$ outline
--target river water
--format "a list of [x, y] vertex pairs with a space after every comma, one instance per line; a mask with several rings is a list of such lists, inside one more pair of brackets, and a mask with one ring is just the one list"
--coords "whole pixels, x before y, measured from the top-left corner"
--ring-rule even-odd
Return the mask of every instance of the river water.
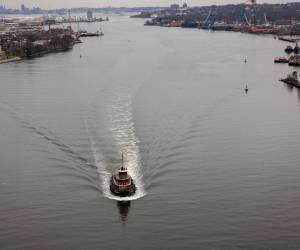
[[[106, 36], [99, 38], [86, 38], [70, 52], [54, 54], [35, 59], [0, 66], [0, 111], [1, 115], [0, 138], [0, 249], [117, 249], [121, 248], [136, 249], [295, 249], [300, 246], [300, 181], [299, 153], [300, 143], [300, 92], [286, 86], [277, 80], [291, 71], [288, 65], [273, 65], [273, 57], [281, 54], [286, 44], [267, 36], [258, 36], [236, 33], [202, 31], [194, 29], [143, 27], [143, 20], [133, 19], [121, 15], [112, 17], [101, 26]], [[120, 165], [122, 151], [125, 156], [125, 164], [138, 185], [137, 194], [128, 201], [122, 201], [110, 194], [108, 187], [110, 173]], [[99, 28], [99, 24], [86, 24], [84, 28], [93, 31]], [[242, 90], [247, 83], [249, 90], [248, 95]]]

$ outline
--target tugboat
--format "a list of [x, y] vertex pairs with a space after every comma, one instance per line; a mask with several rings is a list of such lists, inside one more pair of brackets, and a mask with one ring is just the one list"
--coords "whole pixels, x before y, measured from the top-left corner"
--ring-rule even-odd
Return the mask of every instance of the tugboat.
[[135, 195], [136, 187], [132, 178], [128, 173], [128, 172], [125, 166], [124, 168], [123, 152], [122, 154], [122, 163], [121, 167], [112, 174], [110, 185], [110, 189], [112, 193], [118, 196], [123, 197]]
[[287, 84], [295, 87], [300, 88], [300, 83], [298, 78], [298, 74], [297, 71], [294, 71], [293, 73], [289, 75], [285, 78], [283, 79], [281, 79], [279, 80]]

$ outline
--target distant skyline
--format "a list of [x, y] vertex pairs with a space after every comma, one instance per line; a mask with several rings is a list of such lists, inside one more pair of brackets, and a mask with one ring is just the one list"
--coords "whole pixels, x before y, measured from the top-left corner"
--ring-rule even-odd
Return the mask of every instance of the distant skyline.
[[[242, 0], [186, 0], [188, 1], [180, 0], [0, 0], [0, 5], [4, 5], [8, 8], [20, 8], [21, 4], [25, 4], [26, 7], [40, 7], [46, 9], [60, 8], [83, 7], [109, 7], [107, 6], [116, 7], [126, 7], [157, 6], [168, 6], [173, 3], [184, 4], [182, 3], [186, 2], [191, 6], [196, 6], [218, 4], [216, 5], [227, 4], [235, 4], [247, 2]], [[258, 0], [257, 3], [279, 3], [298, 2], [291, 0], [264, 0], [262, 1]]]

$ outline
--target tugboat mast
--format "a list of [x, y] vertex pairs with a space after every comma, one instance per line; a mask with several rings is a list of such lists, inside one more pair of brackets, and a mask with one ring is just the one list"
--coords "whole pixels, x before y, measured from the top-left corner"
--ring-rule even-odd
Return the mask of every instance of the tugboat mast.
[[121, 170], [125, 170], [124, 165], [124, 160], [123, 151], [122, 154], [122, 163]]

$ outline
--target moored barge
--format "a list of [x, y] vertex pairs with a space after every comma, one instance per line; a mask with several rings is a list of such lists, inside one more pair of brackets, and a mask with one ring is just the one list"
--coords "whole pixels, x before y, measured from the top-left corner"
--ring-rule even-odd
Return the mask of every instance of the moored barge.
[[277, 57], [274, 59], [274, 63], [289, 63], [289, 59], [288, 59], [285, 57]]
[[300, 83], [298, 78], [298, 74], [297, 71], [294, 71], [293, 73], [289, 75], [285, 78], [283, 79], [281, 79], [279, 80], [287, 84], [295, 87], [300, 88]]

